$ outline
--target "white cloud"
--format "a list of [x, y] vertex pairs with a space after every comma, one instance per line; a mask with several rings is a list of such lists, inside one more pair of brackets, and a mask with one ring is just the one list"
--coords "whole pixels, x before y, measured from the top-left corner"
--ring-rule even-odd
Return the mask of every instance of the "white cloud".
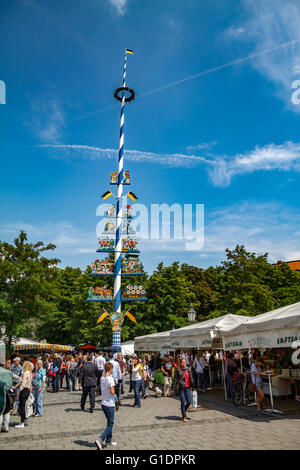
[[[247, 19], [238, 26], [233, 26], [225, 31], [225, 36], [233, 40], [240, 40], [255, 44], [255, 51], [259, 51], [283, 42], [293, 41], [299, 39], [300, 23], [300, 4], [298, 0], [264, 0], [260, 2], [256, 0], [243, 0], [244, 13]], [[284, 48], [280, 48], [271, 53], [254, 57], [251, 62], [253, 67], [269, 80], [276, 84], [276, 93], [288, 106], [296, 112], [300, 112], [300, 106], [293, 105], [291, 101], [291, 86], [294, 79], [295, 70], [297, 71], [300, 64], [300, 43], [297, 41]], [[237, 34], [240, 30], [243, 34]]]
[[[254, 150], [238, 154], [234, 156], [212, 156], [210, 153], [210, 158], [189, 154], [160, 154], [135, 150], [125, 150], [126, 159], [130, 161], [169, 165], [175, 167], [193, 167], [204, 164], [207, 168], [209, 177], [215, 186], [225, 187], [230, 185], [233, 177], [240, 174], [248, 174], [258, 171], [275, 171], [275, 170], [300, 172], [300, 143], [296, 143], [287, 141], [280, 145], [268, 144], [262, 147], [256, 146]], [[98, 159], [117, 158], [117, 151], [113, 149], [106, 149], [93, 146], [79, 145], [53, 144], [44, 144], [39, 147], [50, 150], [53, 154], [53, 158], [60, 159]], [[210, 144], [200, 144], [198, 148], [204, 147]], [[187, 147], [191, 149], [196, 147]]]
[[[73, 159], [71, 158], [92, 159], [98, 159], [117, 158], [117, 150], [113, 149], [106, 149], [93, 146], [81, 145], [51, 144], [44, 144], [39, 147], [55, 150], [53, 154], [54, 158]], [[182, 154], [159, 154], [151, 152], [146, 152], [135, 150], [125, 150], [126, 159], [130, 161], [143, 162], [147, 162], [171, 165], [175, 167], [189, 167], [201, 163], [209, 162], [204, 158], [199, 156]], [[56, 150], [60, 150], [63, 152], [59, 155]]]
[[31, 109], [29, 114], [29, 118], [26, 123], [31, 129], [34, 134], [42, 141], [57, 142], [62, 135], [62, 133], [65, 123], [65, 116], [62, 108], [59, 102], [56, 101], [42, 102], [36, 100], [31, 102]]
[[[27, 233], [29, 242], [43, 241], [45, 243], [54, 243], [57, 247], [54, 252], [49, 252], [51, 257], [54, 256], [58, 257], [68, 255], [75, 255], [83, 253], [91, 253], [95, 254], [95, 249], [97, 242], [96, 231], [85, 232], [68, 222], [46, 222], [38, 224], [33, 224], [21, 221], [17, 223], [8, 223], [0, 225], [0, 238], [12, 240], [17, 236], [20, 230], [23, 230]], [[87, 265], [89, 260], [87, 260]]]
[[226, 35], [232, 38], [238, 38], [245, 33], [246, 29], [242, 27], [238, 27], [230, 26], [225, 32]]
[[217, 210], [206, 214], [207, 225], [205, 231], [205, 241], [202, 253], [210, 257], [214, 255], [218, 255], [222, 258], [225, 248], [234, 248], [236, 244], [244, 244], [248, 250], [258, 253], [269, 252], [269, 262], [275, 262], [278, 260], [284, 260], [300, 259], [300, 254], [299, 239], [295, 232], [300, 228], [300, 213], [294, 209], [279, 203], [266, 203], [246, 202], [242, 204], [237, 204], [227, 208]]
[[127, 0], [109, 0], [110, 4], [114, 7], [115, 7], [119, 15], [123, 15], [125, 12], [125, 11]]
[[[233, 249], [237, 244], [244, 244], [247, 250], [257, 253], [269, 252], [269, 261], [274, 263], [278, 260], [286, 261], [300, 258], [299, 236], [300, 230], [300, 213], [293, 208], [276, 202], [268, 203], [258, 203], [253, 200], [227, 207], [222, 207], [213, 211], [205, 210], [205, 239], [203, 248], [199, 251], [191, 252], [184, 250], [185, 242], [178, 240], [141, 240], [139, 246], [141, 253], [141, 260], [148, 271], [150, 266], [154, 267], [154, 261], [168, 263], [177, 260], [197, 265], [201, 262], [201, 266], [218, 263], [225, 258], [225, 248]], [[57, 250], [49, 253], [50, 257], [59, 257], [62, 261], [62, 265], [79, 266], [83, 269], [99, 256], [95, 251], [97, 247], [97, 238], [94, 230], [84, 232], [79, 227], [67, 222], [46, 222], [38, 224], [21, 223], [8, 223], [0, 225], [0, 239], [12, 241], [20, 229], [26, 230], [30, 240], [34, 242], [40, 240], [57, 244]]]
[[234, 175], [252, 173], [255, 171], [273, 171], [275, 170], [300, 172], [300, 143], [286, 142], [280, 145], [270, 144], [263, 147], [256, 146], [254, 150], [243, 154], [239, 154], [233, 157], [220, 157], [215, 159], [212, 166], [209, 170], [209, 174], [211, 179], [216, 186], [229, 186]]
[[191, 146], [189, 146], [185, 149], [189, 152], [201, 150], [211, 150], [213, 146], [215, 146], [217, 143], [217, 141], [213, 141], [211, 142], [207, 142], [201, 143], [197, 145]]

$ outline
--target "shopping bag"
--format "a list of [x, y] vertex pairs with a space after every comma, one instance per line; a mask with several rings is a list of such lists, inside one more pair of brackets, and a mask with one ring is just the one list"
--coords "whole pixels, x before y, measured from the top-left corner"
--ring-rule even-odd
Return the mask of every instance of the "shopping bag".
[[195, 390], [191, 392], [192, 398], [192, 407], [195, 409], [197, 409], [197, 400], [198, 396], [197, 395], [197, 391]]
[[34, 397], [32, 393], [31, 392], [25, 404], [25, 411], [26, 419], [28, 419], [31, 415], [32, 417], [33, 411]]

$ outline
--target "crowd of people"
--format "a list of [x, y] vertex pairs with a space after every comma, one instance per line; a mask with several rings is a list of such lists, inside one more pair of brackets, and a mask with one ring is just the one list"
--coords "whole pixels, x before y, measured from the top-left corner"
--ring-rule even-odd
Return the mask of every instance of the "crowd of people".
[[[111, 439], [115, 415], [122, 403], [122, 396], [124, 392], [124, 379], [127, 374], [129, 381], [129, 393], [134, 392], [133, 408], [141, 408], [141, 399], [147, 399], [147, 388], [153, 388], [158, 396], [169, 397], [180, 395], [182, 422], [188, 421], [187, 412], [192, 402], [192, 392], [205, 393], [209, 387], [214, 388], [219, 369], [216, 362], [222, 362], [222, 351], [182, 352], [176, 357], [170, 354], [162, 358], [160, 353], [139, 357], [135, 354], [124, 358], [121, 353], [104, 352], [84, 354], [80, 352], [76, 355], [54, 353], [28, 358], [15, 357], [7, 360], [3, 366], [12, 375], [12, 387], [6, 391], [6, 406], [0, 418], [1, 432], [8, 432], [10, 415], [20, 415], [20, 423], [14, 427], [21, 428], [29, 425], [29, 417], [43, 418], [43, 396], [47, 388], [56, 394], [63, 386], [68, 392], [81, 391], [80, 407], [84, 411], [89, 396], [89, 412], [94, 413], [96, 395], [101, 396], [102, 409], [107, 421], [107, 426], [95, 442], [98, 449], [102, 449], [104, 445], [109, 447], [117, 444]], [[224, 359], [227, 393], [230, 399], [232, 392], [232, 379], [235, 374], [250, 369], [249, 354], [245, 350], [241, 358], [238, 353], [229, 353]], [[262, 363], [258, 354], [251, 366], [251, 377], [257, 396], [258, 409], [262, 410], [263, 395], [262, 388]], [[158, 380], [158, 374], [163, 380]]]

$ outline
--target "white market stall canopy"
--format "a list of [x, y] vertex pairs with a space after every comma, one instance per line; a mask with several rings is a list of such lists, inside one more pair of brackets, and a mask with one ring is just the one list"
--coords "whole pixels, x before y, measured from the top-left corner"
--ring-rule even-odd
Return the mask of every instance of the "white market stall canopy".
[[248, 317], [238, 315], [229, 314], [222, 316], [191, 325], [180, 329], [170, 331], [171, 343], [172, 349], [190, 348], [188, 349], [197, 348], [212, 348], [212, 336], [216, 338], [221, 336], [222, 331], [227, 331], [239, 325], [243, 322], [247, 321]]
[[13, 347], [14, 346], [19, 345], [17, 346], [22, 345], [28, 344], [30, 345], [34, 345], [38, 344], [38, 342], [27, 338], [20, 338], [17, 340], [12, 342]]
[[170, 331], [164, 331], [166, 332], [161, 332], [143, 336], [135, 337], [134, 340], [134, 350], [137, 351], [154, 351], [152, 352], [158, 351], [162, 353], [167, 352], [171, 350]]
[[223, 332], [223, 341], [225, 349], [229, 350], [253, 348], [265, 348], [288, 347], [292, 347], [292, 343], [300, 340], [300, 302], [284, 307], [250, 318], [247, 322], [229, 330]]
[[18, 351], [22, 352], [31, 351], [33, 350], [38, 351], [42, 350], [53, 351], [66, 352], [70, 352], [74, 349], [70, 346], [62, 345], [55, 344], [41, 343], [25, 338], [20, 338], [15, 342], [13, 343], [12, 347], [13, 351], [17, 352]]
[[134, 352], [134, 341], [129, 341], [121, 344], [121, 351], [123, 356], [129, 355], [130, 357]]

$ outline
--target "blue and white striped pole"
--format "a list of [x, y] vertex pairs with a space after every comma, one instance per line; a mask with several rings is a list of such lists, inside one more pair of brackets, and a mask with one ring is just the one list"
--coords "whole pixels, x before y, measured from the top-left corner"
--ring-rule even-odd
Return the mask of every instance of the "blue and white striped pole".
[[[120, 135], [119, 144], [118, 167], [117, 192], [116, 205], [116, 234], [114, 254], [114, 295], [113, 308], [114, 312], [121, 313], [121, 265], [122, 243], [122, 206], [123, 184], [123, 165], [124, 143], [124, 117], [125, 97], [125, 93], [122, 92], [121, 110], [120, 117]], [[113, 331], [113, 347], [121, 347], [121, 329], [118, 331]], [[126, 87], [126, 73], [127, 53], [125, 51], [125, 54], [122, 87]]]

